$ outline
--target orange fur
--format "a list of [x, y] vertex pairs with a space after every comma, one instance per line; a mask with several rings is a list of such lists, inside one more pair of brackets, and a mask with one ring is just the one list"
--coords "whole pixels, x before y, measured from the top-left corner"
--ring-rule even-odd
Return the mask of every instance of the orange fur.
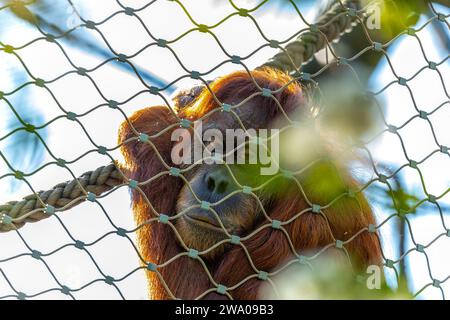
[[[345, 241], [375, 221], [370, 208], [362, 193], [358, 193], [354, 198], [344, 197], [323, 211], [327, 219], [320, 215], [309, 212], [304, 213], [289, 224], [285, 228], [297, 252], [302, 253], [334, 243], [334, 239]], [[164, 283], [177, 298], [193, 299], [214, 287], [200, 262], [183, 256], [158, 269], [164, 282], [152, 271], [147, 272], [151, 299], [165, 299], [170, 298]], [[137, 225], [144, 225], [137, 231], [140, 251], [145, 260], [157, 264], [164, 263], [179, 253], [184, 251], [178, 243], [173, 230], [167, 225], [156, 222], [145, 224], [150, 218], [156, 217], [143, 196], [138, 191], [133, 191], [133, 209]], [[249, 239], [243, 242], [257, 268], [267, 272], [273, 271], [288, 260], [293, 254], [285, 234], [280, 230], [270, 228], [265, 228]], [[234, 286], [250, 275], [255, 274], [241, 246], [231, 246], [223, 255], [213, 261], [207, 262], [207, 267], [215, 281], [228, 287]], [[145, 181], [166, 170], [150, 145], [134, 140], [123, 144], [122, 148], [130, 178], [139, 181]], [[252, 76], [261, 87], [276, 90], [290, 83], [285, 89], [274, 94], [287, 113], [304, 106], [301, 88], [289, 76], [269, 69], [252, 71]], [[145, 185], [142, 189], [149, 201], [157, 212], [169, 215], [174, 215], [177, 196], [183, 184], [181, 179], [166, 175]], [[247, 72], [241, 71], [218, 79], [210, 85], [212, 90], [219, 101], [240, 101], [259, 91]], [[309, 207], [300, 192], [297, 185], [284, 178], [278, 178], [283, 180], [283, 193], [272, 200], [271, 209], [268, 213], [272, 219], [286, 221], [302, 210]], [[177, 119], [167, 107], [151, 107], [136, 112], [129, 120], [136, 131], [151, 136], [177, 123]], [[355, 266], [360, 269], [369, 264], [380, 263], [380, 246], [376, 235], [363, 231], [345, 246], [353, 260]], [[204, 90], [195, 102], [178, 111], [178, 117], [195, 120], [212, 110], [219, 107], [208, 90]], [[335, 198], [337, 194], [322, 194], [316, 187], [316, 182], [327, 178], [313, 172], [299, 177], [305, 192], [313, 203], [325, 205]], [[258, 297], [258, 289], [263, 281], [251, 278], [229, 293], [236, 299], [253, 299]], [[170, 155], [172, 144], [169, 137], [174, 127], [160, 136], [151, 139], [164, 160], [171, 167]], [[267, 117], [268, 123], [281, 113], [274, 99], [260, 96], [256, 96], [257, 105], [264, 109], [260, 116]], [[357, 186], [345, 169], [326, 164], [326, 169], [340, 178], [339, 194]], [[120, 127], [119, 138], [120, 143], [137, 137], [127, 121]], [[217, 294], [211, 294], [206, 298], [223, 298]], [[267, 224], [267, 220], [263, 219], [257, 226]]]

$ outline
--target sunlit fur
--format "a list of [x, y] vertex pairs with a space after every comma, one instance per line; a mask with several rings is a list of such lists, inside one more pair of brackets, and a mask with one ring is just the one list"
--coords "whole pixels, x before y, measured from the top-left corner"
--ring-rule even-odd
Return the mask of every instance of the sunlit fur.
[[[380, 260], [380, 245], [376, 234], [360, 230], [375, 222], [370, 207], [361, 192], [352, 197], [342, 196], [323, 211], [327, 218], [309, 211], [298, 216], [285, 226], [286, 233], [269, 227], [264, 228], [247, 240], [242, 241], [256, 268], [268, 272], [274, 271], [293, 256], [288, 237], [299, 254], [310, 252], [334, 243], [336, 238], [343, 241], [354, 238], [345, 245], [355, 267], [360, 270], [369, 264], [378, 264]], [[156, 216], [147, 203], [147, 198], [157, 212], [172, 216], [177, 213], [177, 206], [188, 198], [182, 179], [167, 174], [141, 187], [146, 197], [133, 190], [133, 207], [136, 223], [141, 227], [137, 230], [139, 250], [144, 260], [160, 265], [185, 252], [170, 225], [155, 222], [145, 223]], [[124, 143], [122, 150], [125, 160], [124, 167], [132, 180], [145, 181], [166, 170], [152, 147], [136, 140], [136, 135], [130, 127], [130, 122], [136, 131], [152, 136], [177, 123], [177, 119], [166, 106], [156, 106], [141, 110], [132, 115], [120, 128], [119, 142]], [[171, 297], [165, 286], [178, 298], [193, 299], [214, 287], [201, 263], [185, 254], [158, 269], [159, 275], [151, 271], [147, 272], [151, 299], [166, 299]], [[297, 177], [305, 193], [312, 203], [325, 205], [350, 190], [358, 189], [356, 184], [345, 168], [329, 161], [324, 161]], [[242, 246], [230, 244], [222, 247], [220, 253], [205, 259], [206, 266], [216, 282], [230, 288], [255, 273]], [[275, 189], [257, 195], [264, 203], [268, 215], [273, 219], [287, 221], [303, 210], [310, 207], [305, 200], [297, 184], [287, 178], [280, 177]], [[301, 88], [289, 76], [269, 69], [252, 71], [252, 76], [260, 87], [274, 91], [289, 83], [289, 87], [274, 94], [287, 114], [300, 110], [306, 118], [310, 116], [305, 104]], [[236, 104], [255, 93], [260, 92], [247, 72], [242, 70], [216, 80], [209, 85], [219, 101]], [[266, 128], [271, 127], [276, 118], [283, 117], [282, 112], [272, 98], [258, 95], [247, 106], [253, 112], [241, 112], [245, 124]], [[195, 120], [212, 110], [220, 107], [209, 91], [204, 89], [197, 100], [177, 110], [179, 117]], [[201, 229], [186, 229], [187, 225], [180, 220], [174, 222], [181, 237], [190, 246], [200, 246], [203, 240], [207, 239], [200, 249], [207, 248], [215, 238], [201, 233]], [[242, 217], [249, 217], [254, 230], [269, 223], [264, 216], [255, 212], [259, 207], [244, 201], [238, 205], [243, 210], [229, 214], [237, 224], [242, 223]], [[253, 276], [229, 292], [234, 299], [256, 299], [262, 282]], [[151, 140], [161, 156], [169, 166], [173, 166], [170, 157], [172, 147], [171, 132], [175, 127]], [[225, 126], [234, 125], [229, 114], [219, 110], [206, 120]], [[202, 166], [189, 173], [189, 179], [194, 179], [196, 172], [208, 169]], [[220, 299], [225, 297], [212, 291], [206, 298]], [[328, 252], [339, 253], [337, 249], [329, 248]]]

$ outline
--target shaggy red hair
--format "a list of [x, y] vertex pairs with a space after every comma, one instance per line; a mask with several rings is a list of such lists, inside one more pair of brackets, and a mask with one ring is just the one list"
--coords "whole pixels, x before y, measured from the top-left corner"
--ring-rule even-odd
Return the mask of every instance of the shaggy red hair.
[[[150, 298], [163, 299], [171, 298], [169, 291], [178, 298], [194, 299], [209, 290], [214, 293], [216, 289], [199, 260], [190, 259], [178, 243], [174, 230], [169, 225], [156, 222], [147, 223], [149, 219], [157, 217], [147, 202], [146, 197], [158, 214], [174, 215], [176, 201], [183, 183], [180, 178], [165, 175], [141, 187], [145, 196], [133, 190], [133, 206], [136, 222], [140, 227], [137, 232], [140, 252], [145, 261], [160, 265], [158, 272], [148, 271]], [[361, 230], [375, 222], [370, 208], [362, 193], [350, 197], [344, 196], [322, 211], [326, 217], [309, 211], [301, 215], [284, 227], [296, 251], [300, 254], [334, 244], [336, 239], [345, 241], [355, 236], [352, 240], [344, 245], [357, 268], [380, 263], [380, 247], [376, 234]], [[219, 102], [235, 100], [239, 102], [254, 94], [258, 106], [262, 106], [266, 112], [263, 116], [273, 119], [282, 112], [273, 98], [260, 96], [261, 88], [270, 89], [287, 114], [304, 105], [301, 87], [287, 75], [270, 69], [251, 71], [239, 71], [218, 79], [209, 85]], [[207, 265], [214, 281], [229, 288], [240, 284], [228, 293], [235, 299], [254, 299], [258, 297], [258, 290], [263, 281], [258, 279], [242, 247], [235, 244], [217, 260]], [[294, 255], [287, 238], [282, 230], [266, 227], [243, 243], [257, 269], [266, 272], [274, 271]], [[312, 203], [327, 205], [339, 194], [356, 187], [350, 175], [331, 165], [324, 165], [325, 175], [323, 170], [314, 170], [299, 178], [306, 194]], [[143, 182], [166, 170], [152, 146], [134, 140], [123, 145], [122, 149], [130, 179]], [[166, 106], [144, 108], [128, 118], [136, 131], [152, 136], [180, 121]], [[287, 181], [283, 195], [275, 198], [268, 213], [273, 220], [286, 221], [309, 206], [295, 183]], [[178, 117], [194, 120], [220, 106], [209, 90], [205, 89], [196, 101], [178, 111]], [[151, 140], [165, 162], [171, 167], [170, 154], [172, 147], [171, 129]], [[335, 194], [322, 194], [317, 185], [334, 176], [341, 184]], [[120, 129], [119, 136], [120, 143], [136, 137], [128, 122], [124, 122]], [[270, 222], [263, 218], [255, 229]], [[182, 252], [182, 257], [167, 262]], [[208, 298], [219, 297], [209, 295]]]

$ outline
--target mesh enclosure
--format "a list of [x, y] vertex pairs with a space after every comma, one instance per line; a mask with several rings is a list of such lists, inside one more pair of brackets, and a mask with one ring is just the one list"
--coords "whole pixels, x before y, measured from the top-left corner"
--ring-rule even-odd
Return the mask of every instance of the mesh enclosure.
[[[370, 26], [373, 10], [383, 2], [338, 1], [322, 7], [316, 19], [307, 18], [316, 8], [306, 13], [297, 1], [285, 1], [278, 10], [297, 19], [289, 26], [264, 17], [264, 11], [272, 1], [263, 1], [246, 10], [232, 1], [217, 3], [209, 25], [195, 18], [202, 7], [180, 1], [150, 1], [138, 7], [112, 0], [98, 16], [83, 13], [79, 5], [69, 0], [64, 4], [71, 22], [62, 26], [57, 17], [45, 15], [45, 10], [33, 2], [5, 1], [0, 6], [0, 14], [15, 16], [8, 28], [21, 28], [24, 23], [29, 33], [16, 42], [11, 34], [5, 43], [0, 36], [0, 58], [6, 66], [15, 64], [24, 76], [6, 90], [0, 82], [0, 106], [16, 125], [3, 129], [0, 135], [2, 166], [0, 184], [21, 186], [20, 192], [8, 192], [24, 199], [0, 204], [0, 299], [66, 298], [77, 299], [101, 295], [108, 298], [146, 298], [144, 272], [155, 272], [164, 286], [165, 280], [159, 271], [177, 259], [189, 257], [201, 264], [212, 286], [196, 297], [200, 299], [215, 292], [233, 300], [233, 291], [250, 280], [266, 281], [276, 294], [280, 290], [274, 278], [294, 263], [314, 267], [314, 261], [331, 248], [338, 249], [350, 260], [346, 246], [363, 234], [376, 234], [382, 248], [382, 262], [389, 287], [407, 288], [413, 298], [432, 288], [435, 297], [445, 299], [449, 292], [448, 245], [450, 230], [448, 223], [450, 180], [448, 168], [450, 141], [445, 126], [449, 119], [449, 38], [448, 7], [427, 2], [422, 18], [386, 39]], [[234, 177], [239, 189], [216, 202], [206, 202], [194, 194], [198, 202], [193, 208], [209, 209], [220, 222], [215, 207], [240, 193], [253, 196], [263, 214], [264, 224], [242, 237], [232, 234], [221, 224], [226, 237], [222, 244], [240, 246], [254, 271], [231, 287], [217, 282], [204, 259], [217, 245], [201, 251], [190, 248], [180, 240], [182, 251], [165, 262], [146, 261], [136, 243], [135, 232], [149, 224], [162, 224], [171, 230], [174, 239], [183, 239], [174, 223], [185, 213], [159, 212], [143, 224], [135, 226], [132, 220], [128, 191], [142, 192], [145, 186], [165, 176], [180, 179], [183, 185], [190, 185], [189, 174], [198, 164], [180, 168], [167, 163], [154, 141], [175, 127], [192, 128], [194, 123], [179, 116], [174, 103], [190, 97], [192, 91], [179, 91], [176, 99], [169, 98], [178, 88], [189, 89], [194, 85], [211, 93], [218, 107], [205, 117], [227, 112], [238, 118], [236, 111], [246, 100], [231, 106], [215, 96], [211, 81], [230, 72], [242, 69], [252, 77], [251, 69], [272, 67], [289, 74], [292, 80], [276, 91], [262, 88], [254, 95], [274, 99], [281, 110], [276, 94], [295, 82], [300, 83], [314, 117], [333, 130], [345, 131], [346, 135], [335, 135], [337, 154], [356, 171], [361, 170], [358, 189], [348, 190], [326, 203], [313, 203], [296, 176], [309, 169], [310, 164], [295, 172], [282, 168], [278, 174], [296, 185], [308, 206], [285, 221], [274, 219], [268, 214], [257, 192], [261, 186], [247, 186]], [[377, 214], [376, 224], [370, 224], [343, 240], [332, 235], [333, 241], [311, 254], [297, 251], [285, 228], [306, 213], [315, 213], [328, 223], [327, 210], [336, 206], [343, 197], [354, 198], [364, 193]], [[152, 104], [168, 106], [178, 123], [150, 136], [133, 128], [134, 136], [122, 144], [137, 142], [150, 145], [165, 169], [145, 181], [132, 180], [121, 165], [120, 144], [115, 144], [119, 123], [130, 121], [131, 112]], [[291, 252], [291, 259], [274, 270], [261, 270], [246, 249], [245, 242], [267, 228], [283, 233]], [[11, 155], [9, 142], [23, 158], [38, 157], [38, 150], [21, 147], [18, 135], [32, 136], [45, 155], [38, 165], [28, 167]], [[390, 57], [403, 46], [412, 51], [420, 68], [396, 67], [399, 59]], [[433, 77], [433, 99], [423, 100], [422, 77]], [[421, 168], [430, 162], [438, 168], [440, 185], [428, 187], [433, 175]], [[251, 28], [260, 45], [239, 38], [238, 33], [243, 26]], [[396, 151], [374, 146], [377, 138], [395, 139]], [[433, 226], [420, 231], [428, 236], [415, 236], [415, 223], [434, 218]], [[395, 97], [409, 100], [406, 108], [400, 103], [395, 117], [388, 116]], [[421, 36], [431, 28], [443, 29], [443, 36], [430, 39]], [[415, 271], [412, 255], [420, 255], [424, 268]], [[444, 46], [444, 53], [430, 55], [427, 51], [432, 46]], [[33, 118], [33, 109], [45, 111], [46, 121]], [[285, 114], [288, 124], [281, 131], [298, 126], [297, 122]], [[168, 23], [159, 27], [151, 20], [157, 15]], [[425, 142], [413, 141], [418, 133], [429, 138]], [[358, 45], [345, 47], [345, 43], [355, 43], [354, 34], [359, 35]], [[41, 101], [29, 109], [20, 106], [34, 103], [32, 98]], [[373, 68], [368, 71], [361, 67], [362, 61]], [[172, 27], [173, 19], [180, 19], [179, 27]], [[353, 99], [339, 102], [339, 94]], [[378, 71], [381, 60], [385, 62], [384, 72]], [[420, 152], [409, 151], [416, 142]], [[167, 296], [177, 298], [167, 286]], [[121, 44], [121, 38], [129, 38], [126, 46]], [[378, 81], [374, 86], [367, 73]], [[429, 250], [438, 251], [430, 259]]]

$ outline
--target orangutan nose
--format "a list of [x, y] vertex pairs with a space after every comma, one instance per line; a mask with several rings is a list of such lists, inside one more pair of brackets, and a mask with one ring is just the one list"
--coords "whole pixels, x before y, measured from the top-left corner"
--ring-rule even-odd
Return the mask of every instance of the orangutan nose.
[[232, 178], [229, 173], [225, 167], [221, 167], [208, 172], [205, 174], [204, 181], [206, 185], [207, 190], [211, 193], [217, 195], [223, 195], [231, 192], [233, 183]]

